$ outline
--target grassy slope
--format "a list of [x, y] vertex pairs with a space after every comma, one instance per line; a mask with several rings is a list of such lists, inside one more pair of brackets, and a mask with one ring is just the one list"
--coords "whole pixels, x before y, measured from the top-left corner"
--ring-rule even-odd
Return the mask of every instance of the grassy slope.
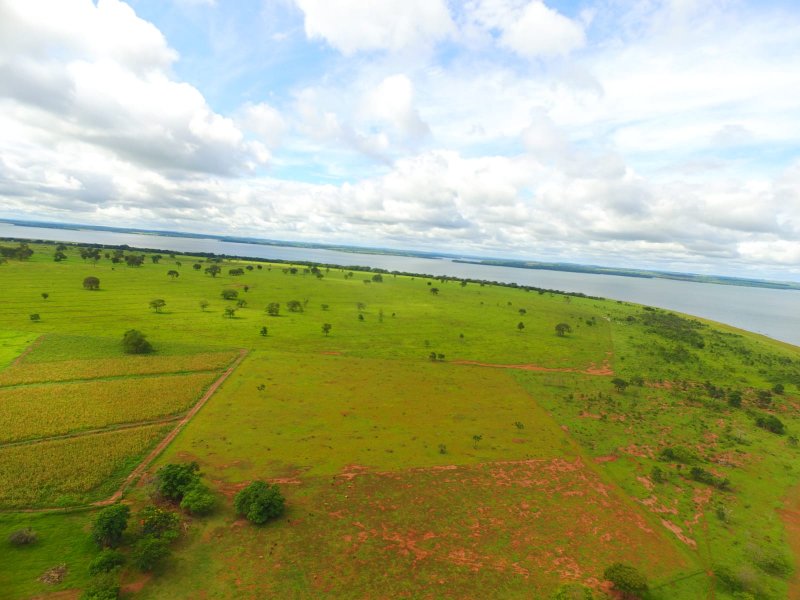
[[[749, 395], [740, 411], [710, 401], [697, 389], [632, 388], [616, 396], [606, 378], [560, 373], [518, 373], [425, 362], [430, 351], [446, 354], [447, 359], [582, 369], [602, 362], [611, 350], [615, 369], [623, 377], [641, 376], [650, 381], [711, 381], [719, 387], [767, 388], [781, 380], [788, 395], [775, 401], [781, 418], [796, 433], [797, 349], [755, 336], [731, 336], [730, 328], [702, 329], [706, 347], [681, 354], [683, 362], [669, 362], [678, 343], [643, 325], [638, 306], [499, 288], [386, 276], [384, 283], [362, 284], [363, 272], [348, 281], [334, 268], [320, 281], [309, 275], [285, 275], [279, 266], [238, 276], [213, 279], [190, 268], [192, 259], [179, 256], [181, 277], [171, 282], [165, 272], [175, 266], [169, 260], [135, 269], [81, 263], [74, 255], [65, 263], [52, 263], [47, 252], [38, 252], [29, 264], [10, 263], [0, 268], [0, 277], [11, 284], [0, 287], [0, 330], [22, 332], [0, 338], [13, 341], [6, 363], [38, 332], [107, 338], [107, 343], [84, 345], [104, 357], [123, 330], [134, 326], [147, 331], [161, 352], [177, 353], [201, 339], [208, 347], [248, 346], [256, 351], [168, 450], [167, 456], [198, 457], [223, 494], [232, 492], [240, 481], [266, 476], [295, 478], [303, 484], [285, 484], [296, 516], [305, 509], [307, 526], [278, 523], [256, 532], [236, 527], [228, 509], [195, 528], [181, 547], [172, 570], [145, 589], [145, 597], [165, 597], [188, 586], [217, 590], [217, 597], [228, 597], [231, 587], [189, 573], [242, 572], [242, 581], [303, 595], [320, 588], [310, 579], [331, 556], [314, 554], [293, 567], [289, 551], [303, 549], [314, 540], [336, 556], [343, 550], [332, 538], [313, 538], [312, 533], [331, 527], [331, 520], [314, 512], [323, 503], [341, 502], [326, 480], [353, 462], [384, 472], [402, 472], [403, 468], [455, 464], [471, 470], [488, 461], [585, 454], [586, 469], [618, 484], [634, 501], [619, 499], [658, 528], [662, 517], [677, 525], [697, 544], [697, 551], [676, 539], [666, 528], [657, 529], [662, 556], [671, 556], [672, 572], [684, 560], [684, 572], [722, 562], [739, 569], [751, 569], [764, 597], [784, 597], [786, 584], [751, 565], [765, 544], [785, 553], [784, 533], [773, 509], [797, 476], [797, 452], [781, 437], [754, 428]], [[734, 492], [715, 492], [699, 509], [694, 497], [711, 489], [681, 477], [674, 466], [636, 455], [638, 446], [676, 444], [699, 446], [701, 466], [732, 479]], [[701, 597], [708, 582], [701, 575], [660, 591], [664, 598]], [[357, 504], [370, 517], [375, 492], [406, 502], [389, 484], [368, 480]], [[222, 319], [221, 288], [234, 287], [249, 304], [232, 319]], [[304, 313], [270, 318], [262, 311], [267, 302], [307, 301]], [[462, 572], [478, 589], [499, 584], [490, 569]], [[650, 493], [639, 478], [647, 478], [653, 465], [666, 469], [669, 480]], [[270, 550], [290, 563], [271, 575], [258, 566]], [[484, 503], [479, 486], [455, 504], [480, 513]], [[400, 561], [391, 582], [399, 594], [412, 565]], [[728, 450], [746, 456], [737, 468], [713, 462]], [[426, 471], [408, 485], [423, 491], [439, 484]], [[85, 292], [79, 284], [89, 274], [101, 278], [101, 292]], [[560, 339], [552, 333], [555, 322], [570, 322], [575, 334]], [[146, 307], [152, 297], [167, 300], [165, 314], [155, 314]], [[717, 519], [714, 510], [720, 503], [731, 509], [729, 523]], [[388, 559], [385, 541], [364, 556]], [[503, 540], [496, 539], [494, 556], [512, 556]], [[658, 581], [664, 581], [658, 564], [643, 567]], [[590, 457], [621, 456], [617, 461], [594, 464]], [[334, 325], [329, 338], [319, 332], [323, 322]], [[593, 543], [609, 561], [614, 549]], [[366, 303], [363, 322], [358, 320], [357, 302]], [[395, 525], [415, 512], [394, 513]], [[505, 577], [511, 596], [519, 580]], [[465, 531], [454, 524], [449, 534], [464, 537]], [[32, 323], [26, 315], [38, 311], [42, 322]], [[203, 298], [212, 302], [206, 313], [197, 304]], [[470, 441], [473, 434], [484, 435], [476, 449]], [[440, 574], [461, 573], [446, 563]], [[16, 580], [13, 590], [35, 590]], [[267, 338], [257, 335], [262, 324], [270, 328]], [[581, 417], [581, 413], [606, 414], [600, 419]], [[569, 437], [555, 426], [556, 422], [569, 428]], [[447, 445], [447, 455], [438, 454], [439, 443]], [[657, 500], [634, 508], [655, 494]]]

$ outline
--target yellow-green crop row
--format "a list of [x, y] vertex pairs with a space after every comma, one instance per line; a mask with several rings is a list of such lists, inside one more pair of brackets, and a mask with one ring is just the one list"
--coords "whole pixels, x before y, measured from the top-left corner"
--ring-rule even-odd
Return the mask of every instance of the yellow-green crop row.
[[119, 481], [165, 433], [169, 426], [151, 425], [137, 428], [18, 446], [13, 446], [0, 449], [0, 507], [66, 506], [101, 499], [104, 495], [112, 493]]
[[150, 420], [176, 414], [187, 410], [216, 377], [217, 373], [195, 373], [193, 374], [129, 378], [101, 381], [85, 381], [69, 383], [32, 385], [0, 389], [0, 443], [52, 436], [82, 430], [100, 428], [110, 425]]
[[218, 370], [229, 364], [235, 356], [235, 352], [228, 351], [187, 355], [159, 356], [134, 356], [119, 358], [41, 362], [22, 360], [0, 372], [0, 386], [42, 382], [52, 382], [82, 379], [91, 379], [123, 375], [136, 375]]

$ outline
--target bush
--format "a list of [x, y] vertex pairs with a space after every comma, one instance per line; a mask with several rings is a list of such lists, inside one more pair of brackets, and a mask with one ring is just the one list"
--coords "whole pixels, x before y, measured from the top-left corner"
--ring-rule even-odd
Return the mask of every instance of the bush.
[[93, 538], [98, 545], [102, 547], [114, 547], [120, 543], [122, 539], [122, 534], [127, 527], [127, 523], [130, 513], [130, 508], [126, 505], [120, 504], [116, 504], [102, 509], [98, 514], [92, 526], [92, 534]]
[[177, 538], [180, 525], [180, 518], [176, 513], [154, 506], [147, 506], [139, 512], [139, 519], [141, 523], [141, 531], [144, 536], [151, 536], [171, 541]]
[[131, 555], [132, 562], [140, 571], [149, 572], [159, 566], [170, 553], [169, 542], [163, 538], [150, 535], [147, 535], [137, 540], [133, 548]]
[[210, 489], [202, 484], [198, 483], [189, 489], [185, 494], [180, 504], [180, 508], [194, 516], [201, 516], [209, 514], [213, 511], [216, 505], [216, 499]]
[[9, 543], [14, 546], [19, 547], [30, 545], [34, 543], [38, 540], [38, 535], [29, 526], [28, 528], [15, 531], [10, 534], [8, 538]]
[[615, 589], [628, 596], [638, 597], [648, 591], [648, 585], [645, 576], [638, 571], [635, 567], [621, 563], [616, 563], [608, 567], [604, 572], [604, 578], [612, 583]]
[[229, 289], [224, 289], [221, 293], [222, 298], [226, 300], [233, 300], [237, 298], [238, 296], [238, 292], [237, 290]]
[[98, 574], [92, 579], [84, 592], [81, 596], [81, 600], [118, 600], [120, 591], [119, 575], [115, 569], [111, 571]]
[[261, 481], [255, 481], [236, 495], [234, 501], [234, 506], [238, 515], [245, 517], [254, 524], [262, 524], [271, 519], [280, 516], [284, 510], [284, 499], [276, 485], [271, 485]]
[[153, 351], [152, 345], [146, 340], [146, 336], [141, 332], [132, 328], [131, 330], [126, 331], [123, 337], [123, 348], [126, 353], [131, 354], [146, 354]]
[[658, 456], [659, 459], [665, 461], [676, 462], [686, 464], [691, 464], [697, 461], [697, 456], [693, 451], [681, 446], [677, 446], [675, 447], [667, 447], [661, 450]]
[[125, 556], [120, 551], [109, 549], [101, 551], [90, 563], [89, 568], [89, 574], [94, 575], [110, 572], [124, 564], [125, 560]]
[[157, 493], [164, 499], [174, 502], [180, 502], [189, 489], [198, 484], [200, 479], [199, 466], [195, 461], [190, 463], [176, 464], [168, 464], [158, 470], [156, 474], [156, 485]]
[[84, 279], [83, 284], [84, 289], [91, 290], [98, 290], [100, 286], [100, 280], [96, 277], [91, 276]]
[[780, 419], [773, 415], [757, 416], [756, 423], [757, 426], [776, 434], [781, 435], [785, 432], [785, 426]]

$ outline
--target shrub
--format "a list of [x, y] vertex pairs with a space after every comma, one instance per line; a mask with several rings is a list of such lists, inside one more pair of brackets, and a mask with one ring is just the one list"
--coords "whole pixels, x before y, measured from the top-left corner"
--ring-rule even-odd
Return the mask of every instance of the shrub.
[[113, 571], [100, 573], [94, 577], [92, 579], [84, 592], [81, 596], [81, 600], [117, 600], [119, 597], [120, 589], [119, 576], [115, 568]]
[[132, 329], [125, 332], [122, 343], [124, 351], [129, 354], [146, 354], [153, 351], [153, 347], [147, 340], [145, 334], [135, 329]]
[[280, 516], [284, 510], [284, 499], [277, 486], [260, 481], [255, 481], [235, 495], [234, 506], [238, 515], [243, 516], [255, 524], [262, 524], [271, 519]]
[[174, 502], [179, 502], [190, 488], [199, 483], [200, 476], [199, 471], [199, 465], [195, 462], [190, 463], [176, 464], [168, 464], [158, 470], [156, 474], [156, 485], [157, 493], [164, 499]]
[[229, 289], [224, 289], [221, 293], [222, 298], [226, 300], [233, 300], [237, 298], [238, 296], [238, 292], [237, 290]]
[[697, 461], [697, 456], [693, 451], [681, 446], [677, 446], [675, 447], [667, 447], [661, 450], [658, 456], [660, 460], [687, 464], [691, 464]]
[[83, 285], [84, 289], [91, 290], [98, 290], [100, 286], [100, 280], [96, 277], [91, 276], [87, 277], [83, 280]]
[[34, 543], [38, 540], [38, 535], [29, 526], [28, 528], [15, 531], [10, 534], [8, 538], [10, 544], [14, 546], [19, 547], [30, 545]]
[[92, 534], [93, 538], [98, 545], [102, 547], [114, 547], [120, 543], [124, 531], [127, 527], [127, 524], [130, 513], [130, 508], [126, 505], [120, 504], [116, 504], [102, 509], [98, 514], [92, 526]]
[[89, 574], [94, 575], [110, 572], [124, 564], [125, 560], [125, 556], [120, 551], [109, 549], [101, 551], [90, 563], [89, 568]]
[[757, 426], [776, 434], [781, 435], [785, 432], [785, 426], [780, 419], [773, 415], [757, 416], [756, 423]]
[[133, 548], [131, 555], [132, 563], [140, 570], [146, 572], [151, 571], [161, 564], [170, 553], [169, 542], [163, 538], [150, 535], [147, 535], [138, 539]]
[[648, 585], [645, 576], [638, 571], [635, 567], [621, 563], [615, 563], [604, 571], [604, 578], [612, 583], [615, 589], [628, 596], [637, 597], [648, 591]]
[[201, 516], [209, 514], [213, 511], [216, 505], [216, 499], [210, 489], [202, 484], [198, 483], [189, 489], [185, 494], [180, 504], [180, 508], [194, 516]]

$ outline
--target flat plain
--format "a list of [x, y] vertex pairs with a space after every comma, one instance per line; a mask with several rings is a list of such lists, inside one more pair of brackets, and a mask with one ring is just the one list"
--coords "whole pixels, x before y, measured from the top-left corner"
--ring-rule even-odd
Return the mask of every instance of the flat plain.
[[[206, 519], [191, 519], [165, 570], [145, 579], [129, 566], [123, 575], [130, 598], [315, 598], [325, 595], [349, 598], [546, 598], [563, 582], [580, 582], [599, 594], [609, 591], [601, 572], [614, 561], [630, 562], [649, 577], [652, 598], [786, 598], [794, 579], [783, 502], [798, 495], [800, 350], [726, 326], [625, 303], [491, 284], [337, 268], [167, 255], [132, 268], [106, 258], [81, 260], [77, 247], [67, 247], [67, 261], [53, 262], [54, 246], [36, 244], [31, 259], [0, 264], [0, 420], [5, 424], [0, 445], [1, 543], [10, 532], [28, 525], [41, 533], [41, 543], [26, 549], [3, 548], [11, 560], [0, 561], [0, 587], [10, 599], [56, 592], [77, 596], [88, 580], [86, 565], [95, 553], [85, 530], [95, 512], [23, 513], [21, 509], [76, 506], [105, 498], [202, 392], [244, 347], [250, 353], [123, 500], [137, 506], [147, 501], [149, 477], [160, 464], [196, 460], [221, 501], [219, 511]], [[288, 513], [280, 520], [257, 529], [236, 518], [229, 499], [254, 478], [277, 482], [287, 498]], [[119, 339], [132, 327], [145, 332], [157, 351], [145, 357], [124, 355]], [[62, 583], [51, 587], [36, 580], [45, 568], [66, 560], [69, 572]], [[780, 435], [762, 427], [768, 415], [779, 419], [787, 430]], [[82, 289], [87, 275], [100, 279], [100, 290]], [[277, 317], [264, 311], [270, 302], [281, 305]], [[166, 301], [158, 313], [148, 305], [153, 298]], [[561, 337], [554, 328], [567, 323], [572, 331]], [[215, 263], [222, 269], [214, 278], [204, 270]], [[223, 300], [222, 290], [235, 290], [236, 299]]]

